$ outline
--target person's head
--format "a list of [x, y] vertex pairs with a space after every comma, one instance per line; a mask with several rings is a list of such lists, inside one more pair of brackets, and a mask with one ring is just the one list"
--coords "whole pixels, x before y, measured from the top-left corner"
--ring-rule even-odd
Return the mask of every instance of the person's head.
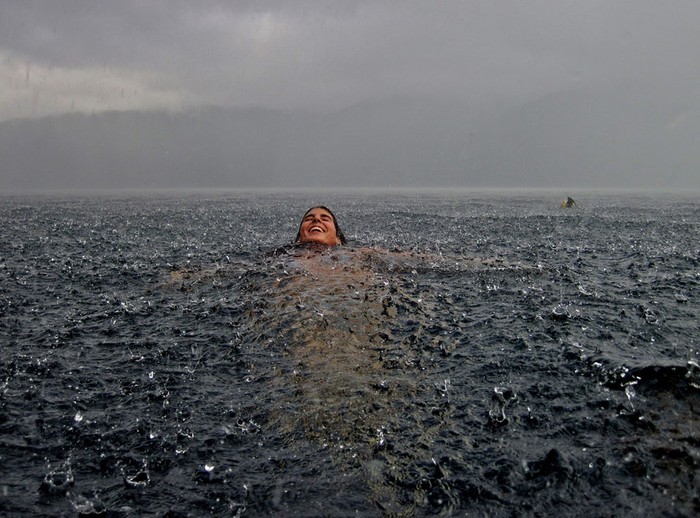
[[326, 206], [316, 206], [307, 211], [301, 221], [297, 235], [295, 239], [295, 243], [319, 243], [333, 246], [336, 245], [345, 244], [346, 240], [341, 230], [333, 213]]

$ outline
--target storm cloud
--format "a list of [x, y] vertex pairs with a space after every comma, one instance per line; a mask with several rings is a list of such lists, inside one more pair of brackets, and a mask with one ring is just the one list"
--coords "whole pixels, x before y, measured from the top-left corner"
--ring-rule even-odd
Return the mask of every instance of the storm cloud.
[[[295, 120], [297, 140], [265, 138], [254, 144], [245, 139], [246, 158], [258, 150], [260, 158], [249, 162], [246, 175], [270, 179], [285, 176], [291, 184], [322, 181], [327, 174], [353, 175], [348, 160], [363, 164], [357, 182], [426, 184], [429, 173], [445, 184], [477, 185], [497, 171], [498, 185], [547, 183], [567, 163], [566, 185], [589, 183], [581, 175], [599, 174], [601, 186], [626, 185], [636, 178], [650, 188], [664, 187], [655, 178], [673, 176], [672, 187], [699, 187], [698, 126], [700, 79], [700, 2], [573, 1], [431, 2], [410, 1], [192, 2], [171, 0], [98, 2], [64, 0], [56, 1], [7, 1], [0, 6], [0, 119], [5, 139], [34, 138], [37, 131], [46, 137], [73, 142], [55, 153], [85, 152], [66, 135], [50, 137], [45, 116], [162, 112], [174, 115], [158, 130], [150, 123], [138, 128], [145, 140], [157, 138], [145, 131], [188, 133], [172, 125], [187, 124], [217, 111], [236, 119], [236, 113], [252, 109], [266, 112], [266, 122], [249, 121], [251, 135], [276, 116], [281, 121]], [[80, 173], [98, 184], [108, 156], [133, 152], [119, 136], [117, 121], [101, 118], [114, 140], [91, 149], [90, 169]], [[4, 187], [34, 171], [36, 186], [43, 185], [34, 162], [5, 145], [0, 179]], [[141, 167], [153, 186], [168, 186], [168, 175], [151, 156]], [[201, 156], [202, 170], [213, 170], [238, 156], [220, 151], [210, 164]], [[239, 177], [220, 168], [216, 182], [204, 175], [205, 183], [235, 186]], [[406, 158], [417, 141], [432, 160]], [[412, 112], [426, 118], [423, 126], [405, 127]], [[369, 106], [385, 119], [369, 123], [362, 110]], [[18, 134], [17, 119], [36, 124]], [[297, 159], [307, 153], [319, 153], [321, 158]], [[261, 177], [250, 170], [267, 168]], [[343, 150], [343, 135], [352, 136]], [[72, 163], [82, 164], [86, 157], [76, 157]], [[126, 180], [117, 185], [137, 186]], [[226, 134], [215, 139], [225, 144]]]

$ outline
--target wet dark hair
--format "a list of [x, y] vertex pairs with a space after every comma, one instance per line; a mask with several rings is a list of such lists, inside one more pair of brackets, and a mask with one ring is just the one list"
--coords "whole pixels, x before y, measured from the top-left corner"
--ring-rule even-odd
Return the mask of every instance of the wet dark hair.
[[294, 242], [298, 243], [301, 237], [301, 229], [304, 219], [309, 212], [314, 209], [322, 209], [326, 211], [331, 215], [332, 219], [336, 232], [336, 234], [342, 245], [346, 244], [346, 239], [343, 233], [338, 224], [337, 220], [335, 216], [331, 210], [325, 206], [315, 206], [308, 209], [303, 216], [296, 236]]

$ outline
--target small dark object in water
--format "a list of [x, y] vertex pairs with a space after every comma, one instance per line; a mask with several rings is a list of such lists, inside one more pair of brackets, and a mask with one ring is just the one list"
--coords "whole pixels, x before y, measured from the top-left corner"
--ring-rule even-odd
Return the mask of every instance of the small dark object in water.
[[568, 198], [561, 203], [561, 208], [571, 208], [576, 206], [576, 203], [574, 199], [570, 197], [566, 197]]

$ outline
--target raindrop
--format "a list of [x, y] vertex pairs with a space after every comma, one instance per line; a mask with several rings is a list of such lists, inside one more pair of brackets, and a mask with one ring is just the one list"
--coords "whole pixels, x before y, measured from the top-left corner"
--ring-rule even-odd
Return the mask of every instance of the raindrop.
[[72, 473], [72, 469], [70, 463], [70, 459], [59, 467], [46, 474], [40, 488], [41, 491], [47, 494], [54, 495], [61, 495], [66, 494], [69, 489], [74, 483], [74, 478]]
[[489, 415], [492, 425], [498, 427], [508, 424], [508, 419], [505, 413], [505, 408], [518, 398], [515, 391], [507, 387], [498, 386], [494, 388], [493, 397], [493, 403], [492, 407], [489, 411]]
[[562, 305], [558, 305], [552, 309], [551, 314], [551, 319], [559, 321], [566, 321], [571, 316], [567, 307]]
[[658, 323], [658, 318], [655, 314], [651, 309], [645, 309], [644, 312], [646, 322], [650, 324], [654, 324]]
[[674, 294], [676, 301], [680, 303], [684, 303], [688, 301], [688, 296], [681, 292], [678, 292]]
[[101, 515], [106, 512], [105, 505], [96, 497], [92, 500], [89, 499], [82, 495], [71, 496], [69, 498], [72, 505], [78, 514], [79, 516], [96, 515]]
[[593, 292], [592, 292], [588, 290], [582, 285], [578, 285], [578, 290], [582, 295], [589, 296], [593, 295]]
[[630, 404], [631, 409], [634, 410], [634, 405], [632, 401], [632, 399], [636, 396], [636, 392], [634, 388], [634, 386], [637, 382], [635, 381], [625, 386], [625, 394]]
[[125, 485], [132, 487], [143, 487], [147, 486], [150, 482], [150, 476], [148, 471], [146, 462], [144, 460], [142, 469], [134, 475], [125, 477]]

